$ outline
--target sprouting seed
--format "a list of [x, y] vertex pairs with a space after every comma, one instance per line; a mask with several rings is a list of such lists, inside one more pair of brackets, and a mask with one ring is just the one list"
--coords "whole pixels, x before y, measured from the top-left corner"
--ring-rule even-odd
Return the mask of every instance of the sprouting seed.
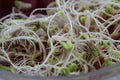
[[42, 19], [39, 23], [40, 27], [44, 30], [46, 31], [47, 29], [45, 25], [45, 21], [43, 20]]
[[117, 59], [120, 59], [120, 52], [116, 50], [112, 50], [112, 52], [111, 56]]
[[68, 67], [70, 71], [71, 72], [75, 72], [77, 69], [77, 64], [75, 63], [73, 63], [68, 66]]
[[70, 51], [73, 47], [73, 43], [69, 40], [66, 42], [60, 42], [61, 46], [67, 51]]
[[108, 5], [105, 7], [105, 11], [110, 14], [114, 14], [115, 12], [114, 7], [113, 9], [112, 5]]
[[33, 60], [29, 62], [28, 65], [33, 66], [35, 66], [36, 62]]
[[82, 32], [80, 32], [80, 36], [84, 39], [88, 39], [89, 37], [86, 33]]
[[66, 75], [70, 74], [70, 70], [66, 67], [61, 67], [58, 72], [60, 76], [61, 75]]
[[34, 32], [35, 31], [37, 30], [37, 26], [36, 25], [32, 25], [31, 28]]
[[59, 16], [63, 17], [64, 19], [64, 15], [63, 11], [59, 11]]
[[2, 25], [0, 25], [0, 29], [3, 29], [5, 27]]
[[47, 40], [47, 45], [50, 46], [50, 40]]
[[108, 60], [105, 60], [105, 64], [106, 66], [110, 66], [115, 64], [117, 63], [110, 60], [106, 59]]
[[95, 10], [95, 7], [92, 5], [88, 7], [92, 10]]
[[106, 40], [103, 40], [103, 47], [107, 49], [111, 48], [110, 47], [110, 42]]
[[84, 25], [85, 25], [86, 17], [85, 16], [81, 16], [80, 19], [81, 24]]
[[57, 27], [55, 26], [50, 28], [50, 32], [51, 34], [55, 34], [56, 30], [57, 32]]
[[55, 64], [58, 62], [52, 58], [49, 58], [48, 62], [49, 62], [54, 65]]
[[96, 38], [98, 36], [95, 34], [90, 34], [91, 39], [92, 38]]
[[41, 52], [36, 52], [38, 53], [33, 54], [33, 59], [36, 59], [41, 56]]
[[92, 48], [91, 53], [94, 57], [99, 57], [100, 55], [98, 51], [93, 49]]
[[26, 3], [22, 1], [18, 0], [15, 0], [15, 3], [14, 3], [17, 8], [22, 9], [27, 9], [32, 7], [32, 6], [30, 3]]
[[86, 52], [81, 52], [80, 55], [81, 58], [86, 59], [87, 55]]

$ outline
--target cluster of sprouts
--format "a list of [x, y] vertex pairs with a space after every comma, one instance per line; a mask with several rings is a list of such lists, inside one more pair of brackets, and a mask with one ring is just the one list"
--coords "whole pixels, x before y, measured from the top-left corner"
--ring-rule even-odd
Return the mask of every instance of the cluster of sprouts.
[[[120, 61], [120, 23], [119, 25], [120, 19], [120, 1], [118, 0], [66, 0], [68, 1], [62, 0], [56, 0], [56, 1], [49, 4], [47, 8], [38, 8], [33, 11], [30, 15], [29, 17], [21, 13], [17, 13], [14, 11], [10, 14], [0, 19], [0, 68], [14, 72], [26, 74], [31, 75], [50, 76], [73, 75], [90, 72], [90, 71], [97, 70], [106, 66], [112, 65], [115, 64]], [[46, 10], [47, 14], [48, 15], [39, 14], [35, 14], [35, 12], [41, 10]]]

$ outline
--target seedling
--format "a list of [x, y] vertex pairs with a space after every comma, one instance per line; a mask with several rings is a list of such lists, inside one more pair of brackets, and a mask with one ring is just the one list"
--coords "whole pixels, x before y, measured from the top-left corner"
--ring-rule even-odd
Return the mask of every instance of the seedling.
[[47, 31], [47, 29], [45, 25], [45, 21], [43, 20], [42, 19], [39, 23], [40, 27], [44, 30]]
[[32, 25], [31, 28], [34, 32], [35, 31], [37, 30], [37, 26], [36, 25]]
[[73, 63], [68, 66], [68, 67], [70, 71], [71, 72], [75, 72], [76, 71], [78, 67], [77, 68], [77, 64]]
[[103, 46], [105, 49], [109, 49], [110, 47], [111, 46], [109, 41], [105, 40], [103, 40]]
[[95, 34], [90, 34], [91, 39], [92, 38], [96, 38], [98, 36]]
[[89, 37], [86, 33], [82, 32], [80, 32], [80, 36], [84, 39], [88, 39]]
[[60, 42], [60, 45], [67, 51], [71, 51], [71, 50], [73, 47], [73, 43], [69, 40], [66, 42]]
[[41, 52], [38, 51], [37, 53], [33, 54], [33, 59], [36, 59], [40, 57], [41, 56]]
[[70, 72], [69, 68], [65, 67], [61, 67], [58, 72], [60, 76], [61, 75], [66, 75], [70, 74]]
[[2, 25], [0, 25], [0, 29], [3, 29], [5, 27]]
[[15, 0], [15, 3], [14, 3], [17, 8], [22, 9], [27, 9], [32, 7], [32, 6], [30, 3], [26, 3], [22, 1], [18, 0]]
[[63, 17], [64, 19], [64, 15], [63, 11], [59, 11], [59, 16]]
[[47, 40], [47, 45], [50, 46], [50, 40]]
[[53, 63], [53, 65], [57, 63], [57, 61], [52, 58], [49, 58], [48, 62], [49, 61], [52, 65]]
[[85, 25], [86, 17], [85, 16], [81, 16], [80, 19], [81, 24], [84, 25]]
[[88, 7], [92, 10], [95, 10], [95, 7], [91, 5], [91, 6]]
[[107, 59], [105, 62], [106, 67], [107, 66], [110, 66], [115, 64], [117, 63]]
[[120, 52], [116, 50], [112, 50], [112, 52], [111, 56], [117, 59], [120, 59]]
[[29, 62], [28, 65], [33, 66], [35, 66], [36, 62], [33, 60]]
[[108, 5], [105, 7], [105, 11], [110, 14], [114, 14], [115, 12], [115, 10], [112, 5]]
[[80, 55], [81, 58], [86, 59], [87, 57], [87, 56], [86, 52], [81, 52]]
[[100, 56], [99, 52], [96, 50], [92, 49], [91, 52], [92, 55], [97, 58]]
[[57, 32], [57, 27], [55, 26], [50, 28], [50, 32], [52, 35], [55, 34], [56, 30]]

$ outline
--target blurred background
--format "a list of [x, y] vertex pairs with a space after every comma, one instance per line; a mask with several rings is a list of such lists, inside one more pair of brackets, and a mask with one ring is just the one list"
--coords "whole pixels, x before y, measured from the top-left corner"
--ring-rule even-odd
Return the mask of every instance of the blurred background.
[[[22, 11], [24, 14], [29, 15], [31, 11], [35, 9], [36, 8], [43, 8], [47, 7], [47, 5], [51, 2], [55, 0], [0, 0], [0, 18], [6, 15], [11, 13], [13, 9], [17, 9], [18, 11]], [[45, 14], [45, 11], [41, 11], [39, 12]]]

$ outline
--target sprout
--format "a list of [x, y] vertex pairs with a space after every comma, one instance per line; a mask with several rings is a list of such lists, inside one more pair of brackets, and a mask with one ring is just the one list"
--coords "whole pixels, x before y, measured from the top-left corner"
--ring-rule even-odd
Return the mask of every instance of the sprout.
[[56, 30], [57, 32], [57, 27], [55, 26], [50, 28], [50, 32], [52, 35], [55, 34]]
[[32, 25], [31, 28], [33, 31], [37, 31], [37, 26], [36, 25]]
[[96, 38], [98, 36], [95, 34], [90, 34], [91, 39], [92, 38]]
[[92, 10], [95, 10], [95, 7], [92, 5], [88, 7]]
[[52, 58], [49, 58], [48, 62], [54, 65], [55, 64], [58, 62]]
[[65, 67], [61, 67], [58, 72], [59, 75], [66, 75], [70, 74], [70, 72], [69, 68]]
[[91, 52], [92, 55], [97, 58], [100, 56], [99, 52], [96, 50], [92, 49]]
[[3, 29], [5, 27], [2, 25], [0, 25], [0, 29]]
[[39, 23], [40, 27], [44, 30], [46, 31], [47, 29], [45, 25], [45, 21], [43, 20], [42, 19]]
[[73, 43], [69, 40], [66, 42], [60, 42], [60, 44], [66, 51], [70, 51], [73, 47]]
[[117, 59], [120, 59], [120, 52], [116, 50], [112, 50], [112, 52], [111, 56]]
[[59, 16], [63, 17], [64, 19], [64, 15], [63, 11], [59, 11]]
[[109, 49], [110, 47], [111, 46], [109, 41], [105, 40], [103, 40], [103, 46], [105, 49]]
[[32, 7], [32, 5], [30, 3], [26, 3], [22, 1], [18, 0], [15, 0], [15, 6], [20, 9], [27, 9]]
[[76, 63], [73, 63], [68, 66], [68, 67], [70, 71], [71, 72], [75, 72], [77, 69], [78, 68]]
[[41, 52], [38, 51], [37, 53], [33, 54], [33, 59], [36, 59], [40, 57], [41, 56]]
[[110, 60], [106, 59], [108, 60], [105, 60], [105, 64], [106, 66], [110, 66], [115, 64], [117, 63]]
[[81, 24], [84, 25], [85, 25], [86, 17], [85, 16], [81, 16], [80, 19]]
[[47, 45], [50, 46], [50, 40], [47, 40]]
[[80, 36], [84, 39], [88, 39], [89, 37], [86, 33], [82, 32], [80, 32]]
[[105, 11], [110, 14], [114, 14], [115, 13], [115, 9], [111, 6], [113, 5], [108, 5], [105, 7]]
[[36, 64], [37, 63], [33, 60], [29, 62], [28, 65], [31, 66], [35, 66]]
[[36, 38], [34, 37], [36, 36], [32, 33], [31, 32], [27, 33], [27, 36], [32, 37]]
[[87, 55], [86, 52], [81, 52], [80, 55], [81, 58], [86, 59]]

